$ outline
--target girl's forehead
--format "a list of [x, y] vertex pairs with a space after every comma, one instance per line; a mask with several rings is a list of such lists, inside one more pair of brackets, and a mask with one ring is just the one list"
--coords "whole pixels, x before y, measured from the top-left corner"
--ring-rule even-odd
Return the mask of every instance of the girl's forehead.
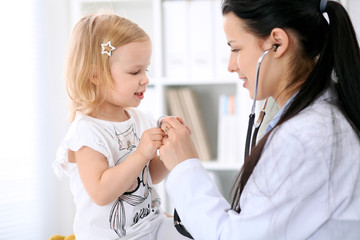
[[133, 55], [139, 52], [145, 52], [151, 51], [151, 45], [150, 41], [139, 41], [137, 42], [132, 42], [116, 47], [115, 51], [114, 52], [114, 56], [118, 56], [124, 54], [128, 54]]
[[111, 56], [110, 61], [112, 63], [119, 62], [126, 65], [134, 65], [132, 64], [144, 65], [148, 62], [150, 61], [151, 55], [152, 50], [150, 41], [141, 41], [137, 42], [132, 42], [118, 47], [113, 51], [113, 55]]

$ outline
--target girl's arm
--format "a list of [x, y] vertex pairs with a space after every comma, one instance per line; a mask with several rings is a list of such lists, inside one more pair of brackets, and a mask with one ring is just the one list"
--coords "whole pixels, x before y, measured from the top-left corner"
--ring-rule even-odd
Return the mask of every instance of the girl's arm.
[[169, 172], [162, 161], [161, 161], [159, 156], [158, 156], [150, 162], [149, 167], [150, 172], [153, 184], [157, 184], [161, 182], [168, 174]]
[[72, 161], [77, 163], [80, 176], [86, 190], [92, 200], [98, 205], [103, 206], [110, 203], [120, 196], [130, 188], [136, 180], [145, 166], [152, 158], [156, 157], [157, 149], [160, 147], [164, 132], [158, 128], [153, 128], [145, 131], [142, 136], [140, 142], [136, 151], [131, 154], [128, 158], [115, 167], [109, 168], [108, 163], [104, 155], [88, 147], [83, 147], [79, 150], [75, 152], [69, 151], [69, 159]]

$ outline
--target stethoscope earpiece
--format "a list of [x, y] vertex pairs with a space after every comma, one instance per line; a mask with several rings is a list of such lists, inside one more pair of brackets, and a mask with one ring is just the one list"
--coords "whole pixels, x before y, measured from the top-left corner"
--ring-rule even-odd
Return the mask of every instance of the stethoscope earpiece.
[[274, 44], [272, 47], [275, 52], [276, 52], [278, 48], [280, 45], [278, 44]]

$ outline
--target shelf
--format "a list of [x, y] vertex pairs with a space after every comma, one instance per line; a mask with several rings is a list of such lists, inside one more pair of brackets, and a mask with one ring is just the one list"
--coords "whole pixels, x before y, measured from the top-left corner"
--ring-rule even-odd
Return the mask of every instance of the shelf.
[[202, 79], [190, 79], [182, 80], [163, 78], [161, 83], [164, 85], [171, 86], [193, 85], [222, 85], [237, 84], [239, 80], [237, 79], [219, 79], [221, 78], [216, 79], [204, 80], [206, 79], [200, 80]]
[[143, 3], [148, 4], [146, 3], [150, 3], [153, 1], [145, 0], [76, 0], [80, 3], [137, 3], [135, 4]]

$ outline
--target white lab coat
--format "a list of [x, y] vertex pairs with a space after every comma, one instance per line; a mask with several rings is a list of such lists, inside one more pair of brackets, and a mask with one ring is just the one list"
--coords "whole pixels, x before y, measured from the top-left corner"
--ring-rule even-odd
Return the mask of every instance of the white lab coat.
[[246, 185], [240, 200], [241, 213], [229, 210], [230, 205], [221, 195], [198, 159], [189, 159], [177, 165], [168, 176], [166, 187], [169, 195], [181, 218], [184, 225], [196, 240], [202, 239], [206, 240], [217, 239], [225, 240], [240, 239], [288, 239], [292, 240], [301, 239], [360, 239], [360, 141], [355, 132], [337, 108], [331, 104], [332, 91], [328, 90], [309, 107], [274, 131], [266, 144], [262, 155], [252, 175]]

